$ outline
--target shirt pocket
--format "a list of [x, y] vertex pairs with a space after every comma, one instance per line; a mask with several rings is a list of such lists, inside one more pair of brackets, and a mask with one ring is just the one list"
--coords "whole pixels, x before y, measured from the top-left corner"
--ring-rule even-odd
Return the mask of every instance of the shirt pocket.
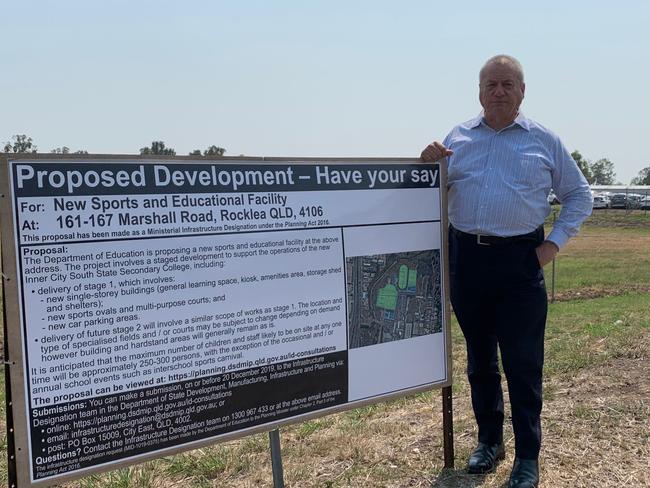
[[519, 187], [529, 189], [534, 189], [547, 188], [550, 190], [552, 180], [549, 167], [545, 163], [544, 159], [540, 156], [536, 155], [523, 155], [516, 161], [514, 171], [514, 182]]

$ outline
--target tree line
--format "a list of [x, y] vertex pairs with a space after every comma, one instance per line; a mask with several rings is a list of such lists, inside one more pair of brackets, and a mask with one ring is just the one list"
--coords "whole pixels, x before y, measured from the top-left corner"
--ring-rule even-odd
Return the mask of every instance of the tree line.
[[[22, 134], [12, 136], [11, 140], [5, 143], [3, 149], [4, 153], [29, 153], [34, 154], [39, 152], [32, 138]], [[142, 155], [168, 155], [173, 156], [177, 154], [173, 148], [167, 147], [163, 141], [152, 141], [151, 145], [140, 148], [139, 153]], [[227, 149], [214, 145], [212, 145], [203, 151], [196, 149], [189, 153], [190, 156], [223, 156]], [[53, 154], [88, 154], [88, 151], [82, 150], [71, 151], [69, 147], [65, 146], [61, 146], [53, 149], [48, 153]]]
[[[571, 155], [589, 183], [596, 185], [608, 185], [621, 184], [616, 181], [614, 164], [607, 158], [602, 158], [592, 162], [584, 158], [579, 151], [575, 150]], [[12, 137], [4, 146], [4, 153], [37, 153], [38, 150], [31, 137], [21, 134]], [[173, 156], [177, 154], [173, 148], [167, 147], [163, 141], [152, 141], [150, 146], [143, 147], [138, 151], [143, 155], [169, 155]], [[215, 145], [211, 145], [203, 151], [196, 149], [190, 152], [189, 156], [204, 156], [208, 157], [223, 156], [226, 152], [225, 148]], [[650, 166], [641, 170], [638, 175], [631, 180], [630, 185], [650, 185]], [[79, 150], [72, 152], [68, 146], [62, 146], [50, 150], [51, 154], [88, 154], [87, 150]]]
[[[614, 185], [622, 183], [616, 181], [616, 175], [614, 165], [608, 158], [602, 158], [592, 162], [584, 158], [577, 149], [571, 155], [575, 161], [590, 185]], [[646, 167], [639, 172], [638, 176], [633, 178], [630, 183], [632, 185], [650, 185], [650, 167]]]

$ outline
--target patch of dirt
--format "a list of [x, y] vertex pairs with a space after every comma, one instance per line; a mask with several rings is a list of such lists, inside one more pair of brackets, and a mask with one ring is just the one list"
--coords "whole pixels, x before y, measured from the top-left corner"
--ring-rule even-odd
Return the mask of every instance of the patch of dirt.
[[650, 224], [646, 222], [636, 220], [622, 221], [613, 221], [609, 222], [604, 219], [598, 219], [587, 224], [587, 229], [590, 224], [597, 227], [618, 228], [647, 228]]
[[639, 210], [629, 211], [625, 210], [609, 209], [611, 210], [593, 212], [583, 226], [588, 227], [592, 226], [614, 228], [642, 228], [650, 226], [650, 212]]
[[[615, 287], [583, 287], [576, 289], [567, 290], [555, 293], [555, 301], [561, 302], [575, 300], [594, 299], [598, 298], [623, 295], [629, 293], [650, 293], [650, 283], [639, 283], [637, 284], [632, 284], [618, 285]], [[549, 301], [551, 298], [550, 291], [549, 293]]]
[[[591, 252], [608, 251], [615, 251], [618, 255], [622, 252], [635, 252], [646, 253], [650, 245], [650, 235], [618, 235], [617, 233], [603, 234], [593, 234], [586, 230], [568, 242], [566, 247], [561, 252], [560, 257], [576, 252], [587, 251]], [[647, 225], [650, 231], [650, 219]]]
[[554, 398], [545, 404], [543, 417], [545, 421], [544, 461], [543, 474], [545, 486], [598, 487], [639, 487], [650, 486], [650, 471], [648, 467], [650, 452], [650, 332], [641, 336], [636, 349], [640, 354], [615, 359], [597, 368], [583, 370], [574, 377], [554, 377], [549, 387], [555, 387]]

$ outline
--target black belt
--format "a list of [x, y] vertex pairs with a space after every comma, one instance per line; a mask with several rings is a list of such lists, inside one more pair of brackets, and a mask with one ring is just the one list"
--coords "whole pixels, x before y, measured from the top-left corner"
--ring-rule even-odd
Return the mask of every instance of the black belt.
[[450, 232], [452, 233], [458, 238], [462, 240], [470, 241], [478, 245], [493, 246], [506, 245], [521, 241], [541, 242], [543, 239], [543, 227], [541, 226], [535, 230], [529, 233], [521, 235], [504, 237], [481, 234], [471, 234], [459, 230], [450, 225]]

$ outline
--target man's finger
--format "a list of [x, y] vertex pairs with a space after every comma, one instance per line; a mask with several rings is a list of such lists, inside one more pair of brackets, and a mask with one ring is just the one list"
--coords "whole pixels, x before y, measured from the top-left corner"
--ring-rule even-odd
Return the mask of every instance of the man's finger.
[[439, 157], [438, 159], [449, 156], [453, 154], [453, 151], [452, 151], [447, 148], [442, 144], [436, 141], [434, 144], [439, 152]]
[[436, 152], [434, 148], [430, 145], [429, 145], [422, 151], [421, 155], [421, 159], [426, 162], [436, 161], [435, 160], [436, 156]]
[[422, 152], [420, 158], [425, 162], [436, 162], [445, 157], [452, 155], [453, 151], [449, 150], [443, 145], [435, 140], [425, 148]]

